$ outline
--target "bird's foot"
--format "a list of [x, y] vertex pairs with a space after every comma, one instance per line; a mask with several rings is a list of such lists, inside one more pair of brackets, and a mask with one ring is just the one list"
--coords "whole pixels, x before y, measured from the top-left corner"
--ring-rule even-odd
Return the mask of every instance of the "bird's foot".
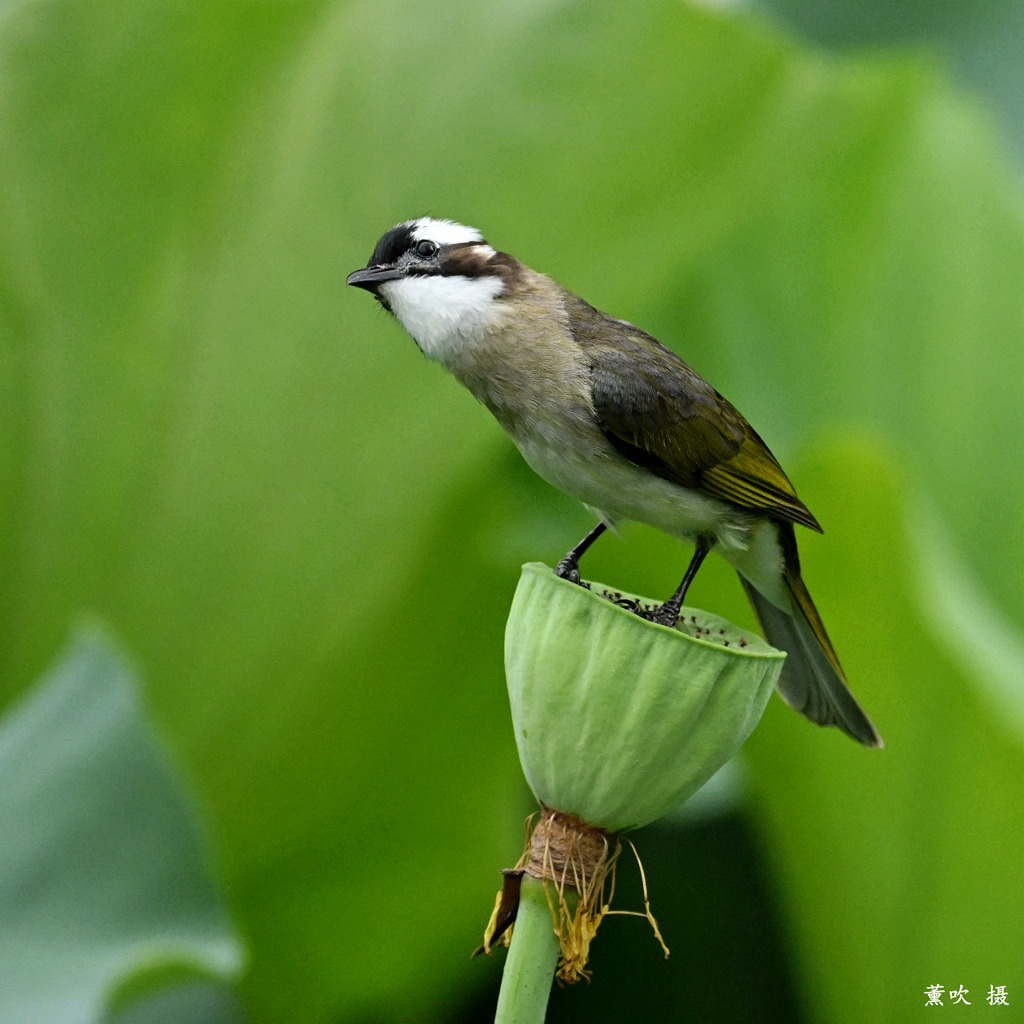
[[582, 582], [579, 573], [578, 564], [580, 559], [593, 543], [608, 528], [602, 520], [574, 547], [561, 559], [554, 570], [556, 575], [571, 582], [589, 589], [589, 585]]
[[555, 568], [555, 575], [578, 585], [582, 585], [578, 568], [578, 564], [576, 560], [567, 555], [561, 559]]
[[699, 568], [714, 542], [714, 537], [697, 537], [694, 554], [679, 587], [669, 600], [647, 612], [642, 613], [645, 618], [671, 628], [675, 626], [681, 610], [682, 604], [690, 584]]
[[665, 603], [646, 610], [637, 610], [637, 614], [648, 620], [671, 628], [675, 626], [679, 616], [680, 606], [671, 599]]

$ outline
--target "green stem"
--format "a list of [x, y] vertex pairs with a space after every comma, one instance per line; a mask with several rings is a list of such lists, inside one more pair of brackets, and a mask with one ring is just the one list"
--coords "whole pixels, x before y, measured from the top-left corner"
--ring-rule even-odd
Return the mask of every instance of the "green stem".
[[494, 1024], [543, 1024], [552, 983], [560, 951], [559, 940], [555, 933], [543, 883], [529, 876], [523, 876], [520, 901], [511, 942], [505, 964]]

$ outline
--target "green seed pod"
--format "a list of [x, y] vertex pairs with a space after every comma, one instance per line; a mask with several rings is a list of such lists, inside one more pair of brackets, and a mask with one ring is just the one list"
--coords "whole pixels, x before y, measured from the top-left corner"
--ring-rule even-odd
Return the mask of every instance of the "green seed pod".
[[528, 563], [523, 568], [506, 629], [505, 662], [515, 735], [524, 774], [536, 797], [543, 804], [613, 833], [639, 827], [675, 810], [736, 752], [759, 721], [786, 657], [755, 635], [708, 613], [686, 608], [674, 629], [644, 619], [632, 609], [656, 604], [646, 599], [608, 591], [595, 582], [589, 590], [558, 577], [544, 564]]

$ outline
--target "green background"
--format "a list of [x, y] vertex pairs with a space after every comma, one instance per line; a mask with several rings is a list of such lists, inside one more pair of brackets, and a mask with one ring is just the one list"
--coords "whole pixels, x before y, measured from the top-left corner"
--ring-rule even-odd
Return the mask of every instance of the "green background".
[[[933, 47], [856, 49], [829, 52], [749, 10], [660, 2], [634, 4], [41, 0], [0, 5], [0, 691], [11, 703], [56, 662], [83, 610], [101, 618], [132, 657], [146, 715], [134, 728], [154, 734], [180, 789], [245, 959], [193, 964], [217, 983], [160, 990], [160, 956], [126, 968], [143, 1000], [114, 999], [109, 977], [65, 1000], [59, 1021], [183, 1019], [179, 996], [197, 1021], [338, 1022], [487, 1020], [501, 958], [471, 962], [503, 868], [517, 859], [529, 802], [514, 753], [501, 665], [503, 623], [522, 561], [556, 559], [591, 525], [585, 512], [532, 477], [491, 419], [362, 293], [342, 285], [390, 224], [428, 212], [478, 226], [491, 242], [674, 347], [742, 410], [780, 458], [826, 534], [801, 536], [805, 574], [857, 694], [888, 743], [878, 754], [811, 727], [775, 700], [747, 748], [744, 790], [711, 818], [675, 820], [637, 835], [670, 961], [631, 918], [604, 924], [591, 988], [555, 992], [551, 1019], [738, 1019], [866, 1022], [916, 1019], [927, 985], [969, 988], [972, 1005], [944, 1012], [1011, 1015], [1024, 995], [1022, 897], [1024, 447], [1019, 443], [1024, 372], [1024, 199], [1006, 112], [955, 76], [958, 58]], [[53, 875], [106, 855], [49, 828], [76, 790], [56, 776], [45, 799], [27, 770], [6, 772], [0, 829], [34, 838]], [[659, 596], [675, 588], [689, 551], [639, 526], [598, 544], [585, 571], [622, 589]], [[77, 909], [40, 917], [35, 975], [18, 979], [46, 1005], [61, 953], [61, 922], [89, 914], [85, 895]], [[742, 592], [723, 564], [708, 562], [688, 600], [750, 626]], [[15, 929], [24, 898], [17, 872], [0, 870], [0, 928]], [[36, 1008], [0, 993], [0, 1019], [38, 1021]], [[99, 800], [97, 835], [134, 811]], [[31, 745], [44, 766], [62, 749], [58, 732]], [[146, 845], [126, 834], [126, 864], [144, 866]], [[988, 986], [1008, 985], [1011, 1007], [988, 1009]], [[990, 38], [1007, 34], [993, 4]], [[67, 956], [99, 955], [84, 939]]]

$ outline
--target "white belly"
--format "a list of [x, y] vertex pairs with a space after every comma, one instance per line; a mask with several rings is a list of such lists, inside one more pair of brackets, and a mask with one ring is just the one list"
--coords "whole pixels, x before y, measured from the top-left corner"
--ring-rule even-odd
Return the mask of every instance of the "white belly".
[[599, 433], [589, 444], [573, 450], [557, 449], [541, 438], [514, 438], [529, 466], [549, 483], [588, 506], [611, 528], [624, 519], [645, 523], [680, 539], [692, 541], [699, 536], [715, 537], [715, 550], [777, 606], [791, 611], [792, 599], [782, 577], [783, 556], [772, 521], [749, 514], [726, 502], [671, 482], [630, 462], [608, 443]]
[[673, 483], [629, 462], [602, 437], [577, 450], [556, 449], [547, 442], [533, 438], [515, 439], [529, 465], [546, 481], [590, 507], [611, 527], [623, 520], [633, 520], [648, 524], [678, 538], [692, 540], [699, 535], [713, 536], [723, 548], [745, 549], [748, 545], [752, 523], [751, 518], [727, 503]]

